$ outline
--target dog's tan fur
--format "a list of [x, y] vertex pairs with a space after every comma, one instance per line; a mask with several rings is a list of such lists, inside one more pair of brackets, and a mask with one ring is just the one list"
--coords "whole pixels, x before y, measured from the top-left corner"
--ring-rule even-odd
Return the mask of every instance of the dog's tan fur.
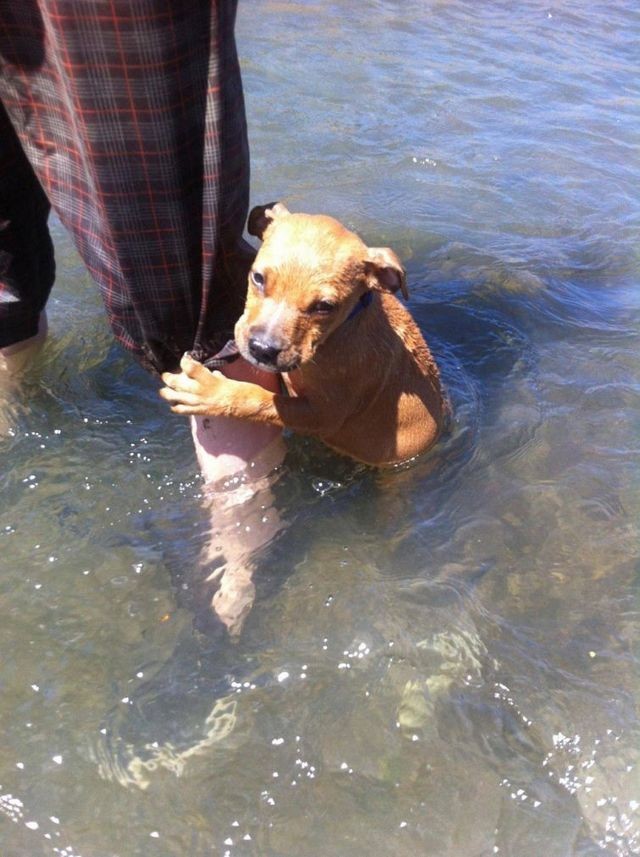
[[[392, 293], [400, 289], [406, 297], [405, 273], [395, 254], [387, 248], [368, 248], [359, 237], [328, 216], [289, 213], [281, 203], [252, 210], [248, 230], [264, 240], [252, 268], [244, 313], [236, 324], [235, 337], [241, 354], [254, 365], [282, 374], [289, 395], [273, 393], [255, 384], [232, 381], [185, 356], [181, 375], [162, 375], [167, 387], [160, 392], [176, 413], [227, 416], [278, 425], [318, 437], [334, 449], [365, 463], [377, 466], [405, 461], [427, 450], [436, 441], [443, 425], [444, 405], [438, 370], [416, 323]], [[349, 316], [369, 290], [374, 294], [370, 304]]]

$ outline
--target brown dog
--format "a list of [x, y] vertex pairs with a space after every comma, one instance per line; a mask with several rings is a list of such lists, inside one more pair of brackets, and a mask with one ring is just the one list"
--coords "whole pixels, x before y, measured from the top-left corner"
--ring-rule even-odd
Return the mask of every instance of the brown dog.
[[245, 310], [235, 327], [236, 342], [242, 356], [253, 365], [282, 375], [289, 395], [270, 392], [255, 384], [233, 381], [184, 356], [180, 375], [163, 374], [166, 387], [160, 392], [176, 413], [225, 416], [272, 424], [319, 437], [332, 448], [365, 463], [377, 466], [405, 461], [427, 450], [436, 440], [443, 424], [444, 406], [438, 369], [414, 320], [393, 294], [400, 289], [407, 298], [405, 272], [396, 255], [389, 248], [368, 248], [359, 237], [328, 216], [290, 213], [281, 203], [254, 208], [249, 218], [248, 231], [263, 241], [251, 270]]

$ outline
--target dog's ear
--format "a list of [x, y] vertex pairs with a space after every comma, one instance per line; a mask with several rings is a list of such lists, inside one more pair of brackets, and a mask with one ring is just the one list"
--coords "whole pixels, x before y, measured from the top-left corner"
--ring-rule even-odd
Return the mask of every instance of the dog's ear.
[[396, 293], [399, 289], [406, 300], [409, 296], [406, 280], [406, 272], [394, 251], [389, 248], [368, 248], [368, 253], [365, 263], [365, 267], [370, 288]]
[[268, 226], [277, 218], [289, 214], [288, 208], [279, 202], [275, 202], [264, 205], [254, 207], [250, 213], [248, 219], [247, 230], [249, 234], [261, 239]]

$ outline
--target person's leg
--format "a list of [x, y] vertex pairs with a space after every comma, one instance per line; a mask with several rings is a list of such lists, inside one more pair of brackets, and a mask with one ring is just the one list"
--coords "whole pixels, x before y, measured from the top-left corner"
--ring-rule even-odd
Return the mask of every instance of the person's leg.
[[251, 252], [241, 239], [248, 203], [249, 163], [241, 79], [234, 38], [235, 0], [112, 0], [109, 16], [101, 15], [101, 5], [72, 0], [28, 0], [7, 6], [0, 16], [0, 96], [24, 150], [61, 221], [70, 229], [81, 256], [100, 287], [113, 331], [120, 342], [154, 371], [176, 368], [184, 350], [210, 356], [225, 340], [242, 306]]
[[[256, 552], [276, 537], [282, 525], [274, 503], [268, 477], [283, 460], [284, 444], [281, 431], [274, 427], [253, 425], [239, 420], [216, 417], [191, 417], [193, 438], [201, 470], [206, 482], [206, 494], [211, 513], [211, 540], [203, 552], [202, 563], [214, 567], [210, 580], [216, 587], [211, 602], [213, 612], [233, 637], [239, 634], [255, 599], [255, 586], [253, 580]], [[258, 370], [241, 358], [220, 370], [234, 380], [257, 383], [276, 393], [280, 383], [279, 375]]]
[[[0, 94], [28, 156], [62, 222], [69, 228], [81, 255], [101, 289], [114, 332], [123, 345], [154, 370], [176, 369], [182, 353], [188, 349], [203, 358], [214, 353], [224, 342], [240, 312], [253, 251], [241, 238], [248, 205], [249, 165], [242, 87], [234, 37], [236, 0], [147, 0], [144, 4], [113, 0], [109, 17], [102, 16], [98, 5], [70, 0], [32, 0], [3, 11], [0, 50], [5, 61], [0, 68]], [[228, 435], [199, 426], [194, 434], [198, 455], [211, 479], [222, 466], [214, 449], [233, 445], [240, 460], [270, 440], [271, 433], [233, 428]]]
[[[249, 163], [242, 88], [234, 35], [236, 0], [112, 0], [108, 17], [99, 4], [70, 0], [27, 0], [7, 6], [0, 30], [0, 96], [41, 184], [64, 225], [70, 230], [80, 254], [100, 288], [113, 331], [120, 342], [156, 373], [177, 368], [182, 353], [189, 350], [204, 358], [219, 350], [241, 310], [252, 252], [241, 238], [248, 207]], [[228, 423], [196, 424], [195, 447], [207, 480], [216, 482], [237, 465], [253, 473], [261, 449], [272, 446], [273, 431]]]
[[42, 311], [40, 318], [37, 333], [33, 336], [0, 349], [0, 390], [4, 383], [8, 384], [17, 379], [28, 366], [41, 349], [46, 338], [48, 327], [46, 312]]
[[38, 332], [34, 336], [0, 349], [0, 438], [6, 436], [14, 427], [16, 412], [15, 408], [16, 402], [15, 394], [19, 389], [22, 375], [40, 351], [45, 340], [47, 331], [47, 323], [46, 314], [42, 312]]
[[[280, 462], [282, 455], [282, 433], [280, 429], [268, 425], [259, 426], [240, 420], [218, 417], [191, 417], [192, 432], [201, 470], [208, 484], [214, 485], [249, 468], [253, 478], [260, 479], [272, 470]], [[258, 384], [274, 392], [279, 390], [280, 380], [278, 375], [258, 370], [241, 358], [219, 370], [229, 378]]]

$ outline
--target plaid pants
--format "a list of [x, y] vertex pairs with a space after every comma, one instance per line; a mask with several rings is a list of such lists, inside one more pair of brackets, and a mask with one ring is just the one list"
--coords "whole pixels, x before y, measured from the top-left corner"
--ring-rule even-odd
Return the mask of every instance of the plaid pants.
[[216, 350], [240, 313], [251, 252], [241, 239], [248, 203], [249, 164], [243, 97], [234, 33], [237, 0], [0, 0], [0, 348], [34, 335], [54, 279], [53, 251], [46, 224], [50, 203], [72, 235], [79, 252], [100, 289], [115, 337], [155, 372], [175, 368], [182, 352], [192, 349], [204, 357]]

